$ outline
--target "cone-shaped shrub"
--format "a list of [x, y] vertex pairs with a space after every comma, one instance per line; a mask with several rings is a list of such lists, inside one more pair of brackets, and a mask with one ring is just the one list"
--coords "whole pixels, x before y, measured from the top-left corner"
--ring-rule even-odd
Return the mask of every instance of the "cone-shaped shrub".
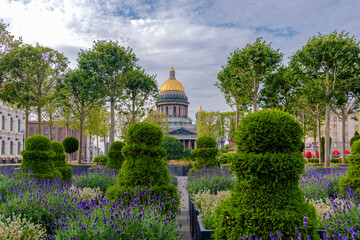
[[53, 150], [51, 150], [51, 141], [47, 137], [40, 135], [34, 135], [27, 138], [25, 142], [25, 149], [21, 153], [23, 160], [21, 164], [21, 168], [25, 171], [30, 171], [33, 176], [40, 179], [51, 179], [60, 178], [61, 176], [60, 172], [54, 169], [53, 158], [55, 154]]
[[117, 185], [113, 186], [108, 189], [109, 198], [113, 200], [117, 199], [120, 195], [124, 196], [126, 190], [128, 197], [131, 191], [132, 192], [136, 191], [139, 187], [144, 188], [151, 189], [151, 193], [157, 195], [166, 196], [169, 202], [171, 198], [179, 199], [177, 189], [171, 182], [170, 174], [167, 169], [166, 162], [166, 150], [160, 146], [163, 132], [159, 126], [145, 122], [140, 122], [132, 125], [129, 129], [126, 136], [127, 145], [123, 147], [123, 154], [125, 158], [117, 178]]
[[270, 239], [269, 234], [280, 231], [284, 239], [296, 238], [296, 226], [304, 236], [303, 218], [307, 216], [307, 232], [313, 240], [319, 238], [315, 228], [317, 222], [315, 208], [306, 202], [303, 194], [299, 187], [299, 174], [303, 171], [305, 162], [299, 150], [303, 133], [301, 126], [290, 114], [276, 110], [263, 110], [258, 112], [249, 114], [243, 118], [235, 134], [236, 145], [240, 152], [234, 157], [233, 168], [238, 180], [230, 198], [226, 200], [217, 207], [215, 215], [215, 226], [214, 233], [215, 239], [239, 239], [240, 237], [253, 235], [265, 239]]
[[351, 155], [348, 156], [347, 159], [350, 163], [349, 167], [346, 173], [346, 176], [342, 177], [339, 182], [339, 186], [340, 192], [345, 192], [342, 190], [348, 189], [349, 187], [359, 194], [360, 194], [360, 139], [355, 141], [354, 141], [351, 147]]
[[109, 150], [107, 154], [108, 160], [107, 158], [106, 166], [117, 170], [120, 169], [124, 160], [124, 157], [122, 153], [122, 150], [125, 145], [125, 143], [120, 141], [115, 141], [111, 143]]
[[204, 167], [216, 167], [218, 166], [218, 162], [216, 158], [217, 152], [218, 154], [218, 150], [216, 147], [216, 141], [213, 137], [209, 136], [200, 136], [196, 141], [196, 149], [193, 150], [193, 156], [195, 160], [193, 171], [196, 169], [200, 169]]
[[360, 136], [358, 132], [356, 131], [355, 130], [354, 136], [351, 138], [350, 143], [350, 148], [354, 142], [360, 139]]
[[62, 143], [56, 141], [52, 141], [51, 144], [51, 148], [55, 153], [55, 154], [52, 159], [53, 159], [54, 166], [55, 170], [57, 170], [61, 173], [62, 179], [62, 181], [69, 182], [73, 181], [72, 180], [72, 175], [73, 171], [72, 167], [68, 166], [66, 162], [66, 156], [64, 147]]

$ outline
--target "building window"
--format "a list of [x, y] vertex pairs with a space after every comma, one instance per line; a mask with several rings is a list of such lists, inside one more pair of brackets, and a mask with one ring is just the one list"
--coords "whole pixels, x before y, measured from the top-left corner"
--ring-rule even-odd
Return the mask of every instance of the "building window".
[[21, 132], [21, 122], [19, 118], [18, 121], [18, 132]]
[[5, 116], [2, 116], [2, 130], [5, 130]]
[[57, 140], [60, 142], [63, 140], [60, 138]]
[[176, 107], [174, 105], [173, 110], [173, 114], [175, 118], [176, 116]]
[[53, 133], [51, 134], [55, 134], [56, 130], [55, 128], [52, 128], [51, 132]]
[[1, 147], [1, 154], [4, 155], [6, 154], [5, 149], [5, 142], [3, 139]]
[[30, 135], [33, 135], [34, 133], [34, 129], [32, 128], [30, 128]]
[[337, 147], [337, 145], [338, 144], [334, 143], [334, 147]]
[[10, 118], [10, 131], [13, 131], [13, 118]]
[[21, 148], [21, 143], [19, 142], [18, 141], [17, 154], [20, 154]]
[[337, 116], [333, 116], [333, 121], [336, 122], [337, 120]]
[[180, 108], [179, 106], [178, 116], [181, 116]]
[[61, 134], [62, 134], [62, 128], [59, 128], [58, 133]]
[[10, 155], [13, 155], [13, 143], [11, 140], [10, 145]]
[[166, 115], [168, 115], [168, 107], [166, 107]]
[[49, 132], [47, 128], [44, 130], [44, 134], [46, 134], [46, 136]]
[[337, 125], [333, 125], [333, 129], [336, 130], [337, 130]]
[[102, 139], [101, 137], [100, 142], [103, 142], [103, 138]]

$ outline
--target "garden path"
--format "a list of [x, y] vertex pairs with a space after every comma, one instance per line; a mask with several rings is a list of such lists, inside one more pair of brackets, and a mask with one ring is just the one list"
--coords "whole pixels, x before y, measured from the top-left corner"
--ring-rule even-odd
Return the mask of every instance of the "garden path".
[[187, 240], [191, 240], [190, 232], [189, 217], [189, 212], [188, 205], [189, 207], [188, 198], [188, 193], [186, 189], [187, 180], [188, 176], [177, 176], [178, 184], [178, 188], [181, 194], [181, 213], [178, 220], [182, 225], [180, 229], [180, 233], [182, 234], [182, 239]]

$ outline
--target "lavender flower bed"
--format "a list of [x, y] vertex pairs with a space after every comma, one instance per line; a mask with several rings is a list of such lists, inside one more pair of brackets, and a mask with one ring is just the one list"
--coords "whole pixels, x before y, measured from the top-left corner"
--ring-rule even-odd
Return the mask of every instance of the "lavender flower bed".
[[194, 171], [188, 178], [187, 189], [190, 197], [193, 198], [196, 194], [207, 191], [212, 194], [216, 194], [220, 191], [230, 190], [234, 187], [236, 182], [236, 178], [232, 174], [231, 172], [226, 169], [222, 170], [218, 168], [212, 168], [206, 167], [208, 168], [203, 168], [199, 170]]
[[302, 174], [300, 180], [300, 186], [303, 191], [306, 198], [318, 200], [320, 199], [325, 200], [326, 198], [333, 197], [337, 195], [339, 191], [339, 181], [341, 177], [346, 175], [347, 168], [332, 168], [325, 172], [320, 172], [314, 171], [306, 174]]
[[[162, 197], [153, 196], [147, 189], [139, 189], [134, 193], [128, 193], [115, 202], [110, 201], [100, 195], [84, 201], [78, 189], [70, 186], [70, 184], [64, 184], [57, 180], [50, 181], [46, 180], [42, 181], [32, 179], [22, 174], [13, 174], [8, 177], [0, 175], [0, 214], [7, 218], [15, 215], [25, 217], [32, 223], [36, 224], [40, 223], [46, 231], [47, 239], [161, 239], [177, 239], [179, 236], [179, 230], [175, 219], [178, 205], [176, 201], [172, 200], [170, 201], [173, 206], [173, 212], [166, 212], [164, 209], [165, 203], [169, 202], [166, 196]], [[98, 170], [87, 173], [96, 173], [98, 181], [101, 177], [116, 178], [116, 173], [104, 169]], [[83, 186], [88, 184], [81, 181], [78, 182]]]

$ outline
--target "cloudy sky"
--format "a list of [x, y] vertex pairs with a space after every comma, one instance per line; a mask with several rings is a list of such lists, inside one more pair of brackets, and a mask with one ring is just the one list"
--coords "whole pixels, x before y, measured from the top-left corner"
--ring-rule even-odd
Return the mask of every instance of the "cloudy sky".
[[32, 44], [39, 43], [53, 48], [63, 53], [71, 62], [71, 66], [75, 66], [78, 50], [90, 48], [95, 40], [106, 39], [117, 40], [120, 45], [132, 48], [140, 60], [139, 64], [150, 74], [156, 74], [159, 87], [168, 79], [172, 64], [176, 71], [176, 77], [183, 85], [190, 102], [190, 114], [192, 118], [201, 105], [206, 111], [226, 111], [231, 109], [225, 104], [224, 97], [214, 85], [222, 65], [226, 64], [227, 58], [235, 49], [244, 47], [246, 43], [253, 42], [258, 36], [272, 43], [272, 47], [284, 53], [284, 65], [288, 62], [288, 57], [304, 45], [308, 39], [319, 33], [327, 34], [335, 30], [348, 32], [360, 41], [360, 0], [215, 0], [211, 1], [201, 0], [180, 0], [176, 1], [162, 0], [157, 1], [143, 0], [0, 0], [0, 18], [10, 25], [9, 30], [17, 37], [22, 36], [24, 41]]

